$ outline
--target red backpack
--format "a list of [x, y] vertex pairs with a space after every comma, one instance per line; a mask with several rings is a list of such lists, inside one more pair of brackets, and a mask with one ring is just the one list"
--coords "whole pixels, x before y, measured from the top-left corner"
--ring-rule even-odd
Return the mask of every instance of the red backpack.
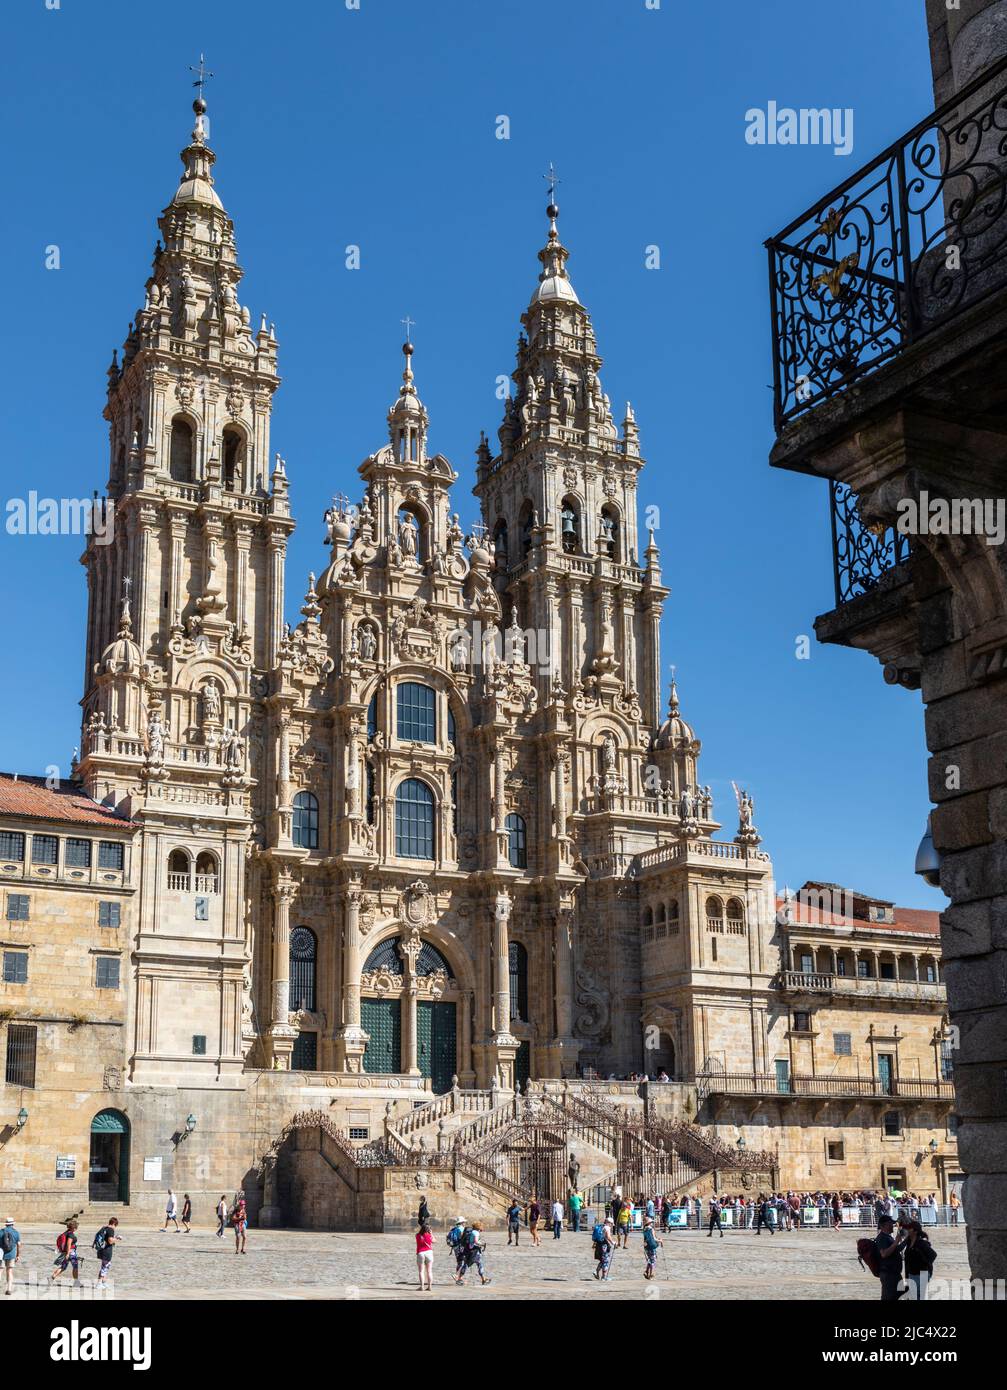
[[875, 1277], [880, 1277], [881, 1267], [881, 1261], [876, 1242], [874, 1239], [864, 1237], [857, 1241], [857, 1252], [858, 1260], [862, 1268], [866, 1267]]

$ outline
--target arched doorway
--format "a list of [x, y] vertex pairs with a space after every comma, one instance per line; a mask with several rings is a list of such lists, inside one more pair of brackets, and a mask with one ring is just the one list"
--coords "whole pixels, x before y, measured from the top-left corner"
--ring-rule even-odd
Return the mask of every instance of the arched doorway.
[[459, 1072], [458, 1049], [458, 985], [448, 961], [435, 946], [413, 933], [381, 942], [367, 957], [361, 975], [361, 1025], [370, 1037], [363, 1058], [364, 1072], [421, 1075], [437, 1095], [450, 1090], [453, 1075]]
[[129, 1202], [129, 1176], [130, 1134], [128, 1118], [121, 1111], [106, 1108], [94, 1116], [91, 1124], [89, 1166], [89, 1202]]

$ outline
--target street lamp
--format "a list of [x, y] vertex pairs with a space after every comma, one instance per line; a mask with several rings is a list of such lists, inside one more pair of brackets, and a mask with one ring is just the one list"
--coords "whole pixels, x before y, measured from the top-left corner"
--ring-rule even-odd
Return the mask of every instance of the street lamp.
[[187, 1116], [186, 1123], [186, 1133], [191, 1134], [195, 1130], [197, 1121], [195, 1115], [191, 1113]]
[[936, 1155], [939, 1147], [938, 1141], [934, 1138], [932, 1138], [929, 1144], [929, 1148], [931, 1155]]
[[739, 1150], [743, 1150], [746, 1146], [746, 1142], [743, 1135], [739, 1135], [739, 1136], [736, 1142], [736, 1145]]
[[931, 819], [928, 815], [926, 828], [917, 850], [914, 868], [916, 874], [922, 877], [930, 886], [940, 887], [940, 872], [941, 858], [934, 845], [932, 836]]
[[17, 1122], [15, 1132], [20, 1132], [24, 1127], [29, 1117], [29, 1112], [22, 1106], [17, 1115]]

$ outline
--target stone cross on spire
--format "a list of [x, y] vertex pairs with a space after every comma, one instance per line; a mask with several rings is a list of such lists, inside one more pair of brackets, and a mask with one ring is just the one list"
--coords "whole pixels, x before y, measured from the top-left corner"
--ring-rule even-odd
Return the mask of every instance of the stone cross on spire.
[[555, 189], [559, 182], [561, 181], [555, 171], [554, 164], [550, 161], [549, 170], [542, 176], [549, 183], [550, 203], [554, 203], [555, 199]]
[[415, 322], [408, 315], [400, 321], [406, 326], [406, 341], [407, 343], [411, 342], [411, 327], [415, 326]]

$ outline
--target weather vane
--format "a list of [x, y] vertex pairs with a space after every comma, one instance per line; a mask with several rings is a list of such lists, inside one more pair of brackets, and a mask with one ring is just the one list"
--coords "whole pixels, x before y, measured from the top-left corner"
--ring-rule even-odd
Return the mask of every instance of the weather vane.
[[205, 81], [213, 77], [213, 73], [205, 69], [205, 61], [204, 56], [201, 52], [200, 57], [199, 68], [189, 64], [189, 70], [198, 74], [196, 81], [192, 85], [198, 89], [199, 100], [203, 100], [204, 95], [203, 90]]
[[555, 202], [555, 189], [559, 182], [561, 181], [555, 171], [554, 164], [550, 160], [549, 171], [542, 176], [549, 183], [550, 197], [551, 202]]

